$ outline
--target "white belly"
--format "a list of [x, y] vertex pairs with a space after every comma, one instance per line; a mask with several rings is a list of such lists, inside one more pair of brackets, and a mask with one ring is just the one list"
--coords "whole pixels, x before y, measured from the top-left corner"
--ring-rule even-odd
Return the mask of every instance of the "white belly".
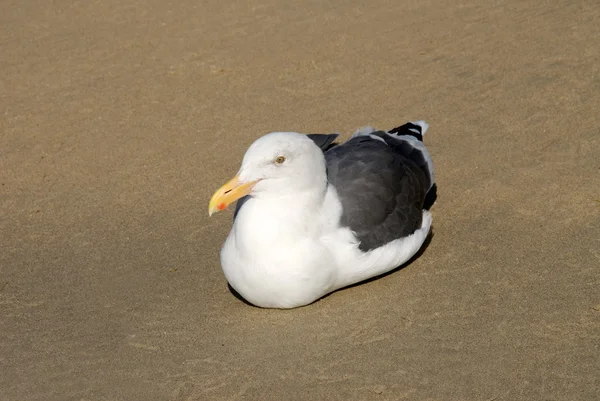
[[408, 261], [420, 248], [429, 233], [431, 222], [431, 213], [423, 212], [423, 226], [408, 237], [393, 241], [381, 247], [365, 253], [358, 249], [358, 242], [349, 229], [337, 227], [337, 218], [326, 224], [311, 224], [309, 219], [292, 220], [276, 215], [268, 204], [249, 200], [240, 211], [221, 252], [221, 262], [224, 273], [231, 286], [245, 299], [256, 306], [275, 308], [291, 308], [306, 305], [315, 301], [332, 291], [385, 273]]
[[311, 303], [318, 299], [332, 290], [335, 283], [335, 263], [329, 252], [317, 244], [308, 241], [292, 244], [279, 243], [271, 245], [269, 251], [246, 252], [237, 245], [235, 234], [232, 230], [221, 252], [221, 262], [224, 273], [231, 286], [245, 299], [256, 306], [272, 308], [293, 308]]

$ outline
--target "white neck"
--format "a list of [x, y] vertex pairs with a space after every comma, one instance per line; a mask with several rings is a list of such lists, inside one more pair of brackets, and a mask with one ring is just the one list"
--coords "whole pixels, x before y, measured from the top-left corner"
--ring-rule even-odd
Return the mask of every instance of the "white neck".
[[308, 236], [314, 237], [319, 234], [320, 219], [319, 218], [325, 195], [325, 190], [321, 191], [309, 191], [272, 197], [265, 194], [249, 199], [240, 210], [237, 216], [233, 227], [238, 245], [247, 250], [258, 250], [266, 246], [270, 247], [274, 245], [297, 241]]

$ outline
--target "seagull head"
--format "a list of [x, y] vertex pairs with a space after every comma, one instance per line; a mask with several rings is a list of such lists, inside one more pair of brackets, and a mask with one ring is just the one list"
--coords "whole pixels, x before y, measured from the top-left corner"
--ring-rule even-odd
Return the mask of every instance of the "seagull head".
[[209, 203], [209, 215], [225, 209], [230, 204], [247, 195], [255, 197], [282, 197], [293, 196], [301, 192], [314, 189], [326, 185], [326, 174], [325, 161], [322, 150], [306, 135], [290, 132], [275, 132], [263, 136], [255, 141], [245, 153], [240, 169], [234, 177], [215, 192]]

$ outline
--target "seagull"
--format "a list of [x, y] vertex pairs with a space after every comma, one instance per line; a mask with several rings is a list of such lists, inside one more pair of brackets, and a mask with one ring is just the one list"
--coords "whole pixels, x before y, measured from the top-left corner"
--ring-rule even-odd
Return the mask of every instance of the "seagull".
[[308, 305], [334, 291], [386, 273], [404, 264], [418, 252], [429, 234], [432, 220], [430, 209], [437, 196], [432, 159], [422, 140], [429, 125], [424, 121], [413, 121], [386, 132], [369, 127], [361, 128], [344, 144], [334, 143], [339, 134], [303, 134], [292, 132], [273, 132], [260, 137], [246, 151], [238, 173], [228, 182], [215, 192], [209, 203], [209, 216], [237, 201], [232, 228], [221, 250], [220, 256], [223, 272], [230, 286], [247, 301], [257, 307], [286, 309]]

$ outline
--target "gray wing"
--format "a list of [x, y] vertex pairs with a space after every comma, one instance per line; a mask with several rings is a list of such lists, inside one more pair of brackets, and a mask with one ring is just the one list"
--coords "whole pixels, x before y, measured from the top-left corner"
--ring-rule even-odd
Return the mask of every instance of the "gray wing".
[[423, 210], [428, 192], [435, 187], [426, 157], [408, 141], [389, 135], [382, 131], [377, 131], [367, 135], [355, 136], [347, 142], [333, 148], [326, 152], [328, 175], [328, 181], [335, 186], [343, 208], [341, 224], [350, 228], [360, 241], [359, 248], [363, 251], [374, 249], [396, 239], [408, 236], [421, 227]]

